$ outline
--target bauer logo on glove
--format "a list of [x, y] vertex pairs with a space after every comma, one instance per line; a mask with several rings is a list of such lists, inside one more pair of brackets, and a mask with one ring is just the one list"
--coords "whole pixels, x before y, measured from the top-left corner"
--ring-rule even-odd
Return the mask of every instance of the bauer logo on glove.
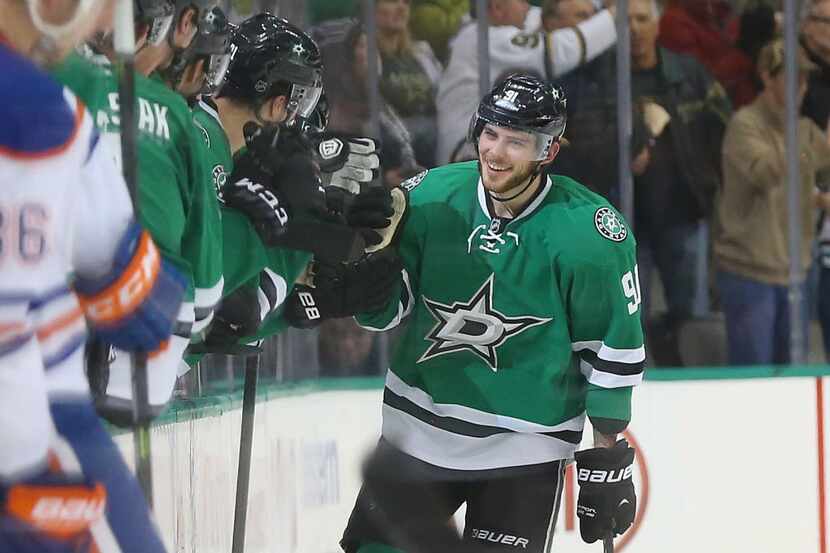
[[580, 488], [577, 509], [577, 515], [580, 521], [580, 531], [582, 539], [588, 543], [603, 539], [610, 535], [620, 535], [632, 525], [636, 511], [636, 497], [632, 477], [635, 450], [629, 446], [626, 440], [620, 440], [611, 448], [595, 448], [576, 452], [577, 478]]

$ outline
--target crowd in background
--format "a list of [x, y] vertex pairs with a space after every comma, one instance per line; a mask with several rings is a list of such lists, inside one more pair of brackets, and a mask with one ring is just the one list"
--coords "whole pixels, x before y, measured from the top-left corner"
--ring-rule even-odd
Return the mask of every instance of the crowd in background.
[[[739, 4], [716, 0], [630, 0], [632, 118], [631, 165], [634, 194], [633, 225], [638, 242], [643, 318], [652, 366], [679, 366], [709, 363], [743, 365], [790, 362], [789, 320], [784, 60], [779, 0], [752, 0]], [[476, 157], [466, 141], [467, 123], [478, 102], [478, 59], [475, 2], [464, 0], [376, 0], [376, 24], [383, 182], [392, 187], [426, 168]], [[551, 172], [568, 175], [619, 206], [614, 0], [542, 0], [488, 0], [491, 78], [495, 81], [517, 71], [535, 73], [562, 85], [568, 98], [568, 124], [561, 152]], [[804, 5], [799, 24], [800, 148], [804, 333], [813, 318], [819, 321], [824, 344], [810, 343], [812, 352], [830, 351], [830, 219], [823, 214], [830, 208], [830, 132], [830, 0], [814, 0]], [[309, 3], [310, 31], [321, 48], [331, 111], [330, 130], [371, 135], [368, 90], [369, 51], [361, 1], [315, 0]], [[317, 376], [372, 375], [385, 371], [387, 344], [347, 319], [321, 326], [316, 344]]]

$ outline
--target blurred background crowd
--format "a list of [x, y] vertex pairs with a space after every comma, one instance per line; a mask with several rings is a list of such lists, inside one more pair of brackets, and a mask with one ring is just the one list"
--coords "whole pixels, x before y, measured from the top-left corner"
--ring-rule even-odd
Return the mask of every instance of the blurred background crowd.
[[[779, 0], [630, 0], [628, 7], [632, 104], [631, 171], [634, 205], [630, 221], [638, 241], [638, 266], [649, 361], [651, 367], [790, 363], [791, 301], [800, 301], [805, 360], [823, 363], [830, 352], [830, 218], [830, 81], [830, 0], [807, 0], [799, 7], [797, 68], [801, 252], [797, 277], [801, 295], [792, 295], [788, 224], [784, 48]], [[480, 97], [476, 0], [375, 0], [373, 14], [361, 0], [237, 0], [226, 7], [236, 19], [266, 8], [310, 30], [322, 51], [332, 130], [382, 138], [382, 178], [391, 187], [429, 167], [476, 157], [465, 141], [468, 122]], [[568, 100], [568, 122], [562, 149], [551, 170], [571, 177], [620, 206], [621, 196], [618, 156], [617, 57], [614, 27], [616, 0], [487, 0], [489, 74], [494, 82], [515, 71], [534, 73], [564, 86]], [[351, 319], [330, 320], [314, 332], [289, 331], [266, 345], [265, 375], [284, 381], [333, 376], [375, 376], [384, 373], [394, 337], [361, 330]], [[235, 375], [231, 359], [211, 359], [185, 392], [205, 383], [219, 384]]]

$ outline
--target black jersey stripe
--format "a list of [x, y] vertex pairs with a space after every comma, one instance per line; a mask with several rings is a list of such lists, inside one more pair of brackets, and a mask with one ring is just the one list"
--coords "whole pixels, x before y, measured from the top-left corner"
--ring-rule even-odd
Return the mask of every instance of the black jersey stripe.
[[596, 370], [607, 373], [622, 376], [633, 376], [643, 372], [644, 365], [644, 361], [633, 363], [624, 363], [605, 360], [598, 357], [596, 352], [589, 349], [584, 349], [578, 352], [581, 359], [590, 365]]
[[[436, 428], [465, 436], [483, 438], [499, 434], [518, 433], [514, 430], [498, 427], [477, 424], [454, 417], [442, 416], [435, 414], [406, 398], [395, 393], [387, 387], [384, 390], [384, 404], [406, 413]], [[582, 431], [568, 430], [541, 432], [534, 433], [551, 437], [573, 444], [579, 444], [582, 437]]]

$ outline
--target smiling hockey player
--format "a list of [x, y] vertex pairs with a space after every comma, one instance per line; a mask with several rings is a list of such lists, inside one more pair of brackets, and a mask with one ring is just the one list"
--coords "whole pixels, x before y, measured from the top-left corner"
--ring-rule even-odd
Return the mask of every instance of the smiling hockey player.
[[[395, 293], [384, 308], [357, 318], [366, 329], [385, 330], [409, 319], [393, 357], [384, 390], [382, 437], [341, 543], [346, 552], [511, 551], [548, 552], [559, 506], [565, 463], [575, 455], [587, 414], [593, 424], [595, 448], [576, 453], [581, 490], [578, 506], [583, 539], [592, 541], [623, 532], [633, 521], [635, 499], [630, 474], [634, 451], [616, 436], [629, 424], [631, 389], [641, 381], [644, 354], [634, 240], [623, 218], [602, 198], [565, 176], [546, 177], [541, 170], [556, 158], [566, 122], [564, 91], [534, 78], [514, 74], [482, 98], [468, 134], [479, 160], [425, 171], [402, 185], [411, 191], [409, 211], [398, 249], [405, 265]], [[467, 503], [465, 532], [461, 543], [454, 543], [446, 522], [462, 503]], [[608, 473], [627, 477], [606, 479]]]

